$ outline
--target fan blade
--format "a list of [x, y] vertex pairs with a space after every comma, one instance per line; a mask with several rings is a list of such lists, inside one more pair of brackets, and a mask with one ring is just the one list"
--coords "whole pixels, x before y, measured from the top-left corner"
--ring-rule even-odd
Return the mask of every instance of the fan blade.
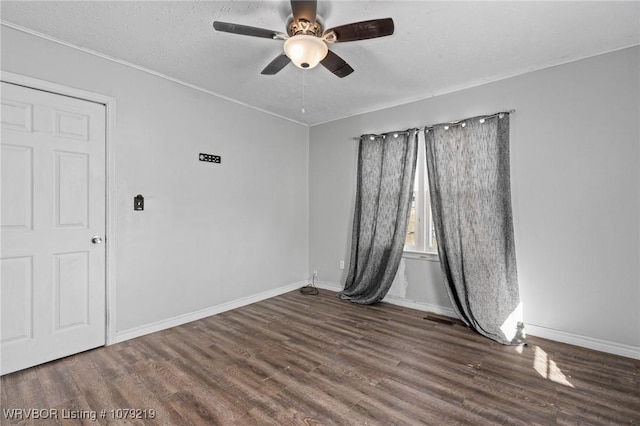
[[345, 61], [331, 50], [329, 50], [326, 56], [320, 63], [331, 72], [337, 76], [341, 78], [346, 77], [354, 71], [352, 67]]
[[291, 6], [294, 20], [305, 20], [311, 23], [317, 22], [316, 21], [317, 5], [317, 1], [301, 1], [291, 0]]
[[262, 70], [261, 74], [266, 75], [273, 75], [277, 73], [281, 70], [287, 65], [291, 62], [290, 58], [284, 54], [281, 54], [272, 61]]
[[[323, 35], [324, 36], [333, 32], [335, 34], [333, 42], [345, 42], [361, 40], [386, 36], [392, 35], [394, 32], [394, 23], [392, 18], [384, 18], [347, 24], [326, 30]], [[332, 36], [327, 40], [331, 41]]]
[[237, 34], [263, 38], [278, 39], [283, 39], [288, 37], [284, 34], [276, 31], [256, 27], [224, 22], [216, 21], [212, 23], [215, 30]]

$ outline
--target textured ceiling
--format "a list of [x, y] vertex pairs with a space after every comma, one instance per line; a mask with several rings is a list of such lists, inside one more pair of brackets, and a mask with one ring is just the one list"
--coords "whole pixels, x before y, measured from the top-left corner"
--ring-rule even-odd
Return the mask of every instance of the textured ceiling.
[[593, 1], [565, 2], [561, 1], [509, 2], [353, 1], [319, 0], [318, 11], [327, 27], [376, 18], [393, 17], [396, 33], [390, 37], [331, 45], [331, 49], [346, 60], [356, 72], [340, 80], [321, 66], [304, 72], [291, 64], [274, 76], [261, 76], [261, 69], [282, 51], [282, 42], [213, 31], [212, 21], [219, 20], [283, 31], [290, 9], [289, 1], [80, 1], [4, 1], [0, 3], [1, 19], [5, 24], [34, 32], [138, 66], [240, 102], [295, 121], [311, 125], [428, 97], [622, 48], [640, 44], [640, 1]]

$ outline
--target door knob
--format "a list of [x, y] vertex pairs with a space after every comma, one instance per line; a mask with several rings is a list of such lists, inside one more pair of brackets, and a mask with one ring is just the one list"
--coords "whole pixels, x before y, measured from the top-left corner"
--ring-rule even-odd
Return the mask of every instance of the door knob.
[[91, 240], [92, 243], [95, 244], [101, 244], [103, 241], [101, 237], [99, 236], [93, 236]]

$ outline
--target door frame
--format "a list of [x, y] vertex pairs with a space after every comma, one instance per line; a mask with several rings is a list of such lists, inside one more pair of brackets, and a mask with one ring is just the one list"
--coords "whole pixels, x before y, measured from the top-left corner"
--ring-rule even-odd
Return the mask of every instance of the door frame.
[[116, 298], [114, 254], [115, 228], [115, 176], [114, 145], [115, 123], [115, 109], [116, 103], [115, 98], [101, 94], [67, 86], [31, 77], [10, 72], [0, 69], [0, 81], [25, 87], [97, 103], [105, 105], [105, 179], [106, 183], [105, 194], [105, 219], [105, 284], [106, 288], [105, 307], [106, 316], [105, 321], [106, 328], [105, 333], [107, 346], [116, 343]]

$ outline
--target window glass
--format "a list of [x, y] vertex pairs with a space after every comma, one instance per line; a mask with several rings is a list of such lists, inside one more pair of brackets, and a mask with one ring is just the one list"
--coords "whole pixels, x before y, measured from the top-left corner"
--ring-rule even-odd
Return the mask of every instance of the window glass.
[[407, 231], [404, 250], [407, 251], [437, 254], [437, 244], [434, 225], [430, 207], [428, 176], [426, 168], [426, 161], [425, 144], [421, 133], [419, 142], [414, 187], [413, 191]]

